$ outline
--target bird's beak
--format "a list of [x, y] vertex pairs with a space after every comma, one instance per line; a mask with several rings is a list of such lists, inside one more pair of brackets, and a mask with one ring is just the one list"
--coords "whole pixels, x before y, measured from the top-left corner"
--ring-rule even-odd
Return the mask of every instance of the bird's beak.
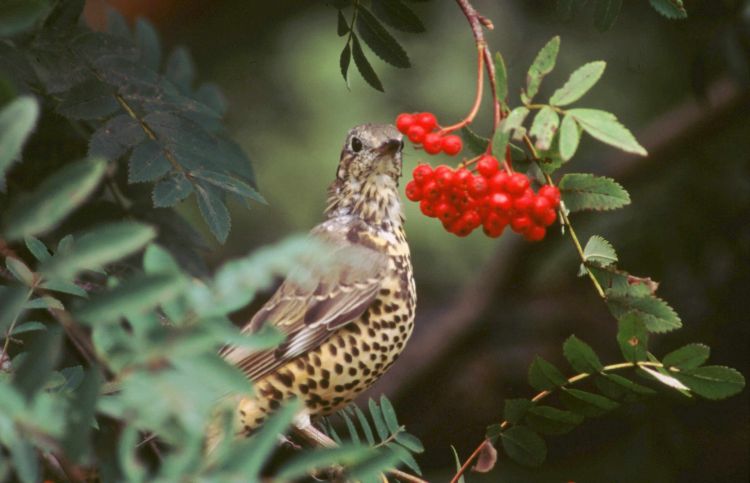
[[377, 149], [378, 153], [382, 155], [392, 155], [397, 153], [401, 151], [403, 147], [403, 141], [399, 139], [389, 139], [389, 140], [380, 145]]

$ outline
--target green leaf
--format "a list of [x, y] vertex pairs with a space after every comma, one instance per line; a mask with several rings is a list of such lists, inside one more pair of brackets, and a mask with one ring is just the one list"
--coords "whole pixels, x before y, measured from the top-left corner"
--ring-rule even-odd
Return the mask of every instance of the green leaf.
[[89, 368], [85, 374], [81, 370], [81, 382], [74, 391], [72, 398], [72, 402], [66, 415], [67, 423], [67, 429], [64, 444], [66, 455], [74, 461], [78, 461], [90, 451], [91, 440], [90, 436], [95, 422], [96, 404], [100, 388], [103, 381], [96, 368]]
[[341, 10], [337, 10], [337, 33], [339, 37], [345, 36], [350, 30], [349, 26]]
[[160, 178], [171, 170], [171, 165], [164, 155], [163, 148], [157, 143], [149, 139], [140, 144], [134, 148], [129, 159], [128, 166], [128, 183], [149, 182], [154, 181]]
[[545, 106], [537, 113], [531, 126], [529, 134], [537, 139], [535, 145], [537, 149], [545, 151], [549, 149], [560, 122], [558, 114], [550, 106]]
[[611, 244], [604, 238], [598, 235], [593, 235], [588, 241], [584, 249], [584, 258], [586, 262], [594, 262], [601, 266], [605, 267], [613, 264], [618, 261], [617, 255]]
[[178, 274], [156, 274], [152, 275], [140, 275], [127, 280], [111, 290], [92, 296], [90, 300], [75, 312], [75, 317], [92, 325], [116, 321], [119, 317], [134, 313], [142, 313], [170, 300], [180, 293], [185, 283], [185, 278]]
[[364, 435], [368, 445], [371, 446], [375, 445], [375, 441], [373, 433], [369, 423], [365, 415], [362, 411], [357, 405], [353, 405], [354, 411], [360, 424], [360, 426]]
[[395, 38], [391, 36], [388, 32], [371, 12], [359, 4], [357, 12], [356, 24], [359, 36], [372, 50], [374, 53], [384, 61], [396, 67], [405, 68], [410, 67], [409, 58], [404, 50]]
[[500, 52], [496, 52], [494, 59], [495, 75], [495, 90], [497, 98], [501, 103], [503, 109], [507, 109], [508, 82], [505, 62]]
[[373, 399], [369, 399], [368, 403], [370, 414], [381, 442], [387, 439], [389, 435], [388, 429], [385, 422], [382, 414], [381, 409]]
[[526, 89], [522, 92], [521, 97], [522, 101], [526, 104], [530, 103], [538, 92], [539, 87], [544, 76], [551, 72], [554, 68], [560, 45], [560, 36], [555, 36], [540, 50], [528, 71], [526, 81]]
[[125, 113], [114, 117], [98, 128], [92, 135], [89, 141], [89, 146], [88, 155], [103, 157], [109, 160], [115, 160], [121, 157], [128, 149], [137, 145], [147, 138], [140, 123]]
[[503, 119], [494, 134], [492, 140], [492, 153], [498, 160], [505, 159], [505, 152], [512, 132], [521, 128], [524, 121], [529, 112], [528, 108], [521, 106], [515, 108], [509, 113], [507, 117]]
[[85, 290], [74, 283], [65, 280], [55, 279], [45, 281], [41, 284], [41, 288], [49, 290], [68, 294], [78, 296], [87, 299], [88, 295]]
[[27, 401], [31, 400], [35, 393], [43, 387], [55, 366], [60, 358], [63, 339], [61, 330], [55, 327], [34, 337], [29, 348], [27, 355], [21, 362], [13, 375], [13, 384], [25, 397]]
[[223, 244], [225, 242], [231, 227], [231, 218], [222, 196], [217, 190], [197, 183], [195, 187], [198, 204], [201, 215], [218, 241]]
[[538, 356], [536, 356], [529, 369], [528, 380], [529, 384], [534, 388], [540, 391], [553, 389], [566, 384], [567, 380], [559, 370], [555, 366]]
[[37, 20], [43, 16], [48, 10], [49, 2], [45, 0], [4, 0], [0, 5], [0, 37], [9, 37], [27, 30], [33, 26]]
[[350, 441], [355, 444], [360, 444], [360, 440], [359, 435], [355, 426], [351, 418], [347, 413], [346, 408], [338, 413], [340, 417], [344, 420], [349, 436]]
[[32, 331], [45, 330], [48, 328], [44, 323], [36, 321], [28, 321], [23, 323], [16, 326], [10, 334], [15, 336]]
[[330, 448], [319, 448], [301, 452], [284, 465], [274, 477], [278, 481], [294, 481], [308, 477], [312, 470], [323, 470], [335, 465], [340, 465], [349, 466], [365, 460], [370, 455], [371, 450], [361, 446], [347, 445], [342, 447]]
[[505, 420], [512, 424], [517, 424], [521, 421], [532, 404], [530, 400], [522, 398], [516, 398], [512, 399], [505, 399], [503, 416]]
[[8, 447], [16, 474], [22, 483], [32, 483], [40, 481], [38, 456], [35, 447], [27, 440], [14, 434]]
[[392, 27], [405, 32], [416, 33], [420, 33], [425, 31], [425, 27], [417, 15], [407, 6], [400, 0], [379, 0], [371, 4], [374, 13], [384, 22]]
[[356, 35], [352, 35], [352, 55], [358, 70], [364, 79], [370, 86], [379, 91], [384, 92], [383, 85], [363, 52], [358, 38]]
[[351, 50], [350, 44], [347, 43], [341, 53], [340, 58], [340, 69], [343, 77], [348, 86], [348, 71], [350, 64], [352, 55]]
[[89, 232], [76, 241], [71, 250], [65, 253], [61, 253], [42, 266], [42, 272], [51, 276], [57, 276], [68, 278], [83, 270], [100, 269], [108, 264], [133, 254], [142, 248], [156, 236], [155, 230], [149, 226], [134, 222], [119, 222], [100, 226]]
[[563, 161], [568, 161], [576, 152], [580, 139], [580, 129], [574, 118], [567, 113], [563, 118], [560, 126], [559, 145], [559, 149], [560, 155]]
[[528, 425], [533, 429], [543, 434], [563, 434], [569, 432], [578, 425], [583, 422], [583, 416], [577, 413], [558, 409], [550, 406], [534, 405], [527, 412], [525, 419]]
[[571, 410], [584, 416], [589, 417], [597, 417], [617, 408], [620, 405], [615, 401], [601, 395], [573, 388], [564, 388], [560, 394], [560, 398], [563, 404]]
[[[462, 466], [461, 460], [459, 456], [457, 451], [453, 445], [451, 445], [451, 449], [453, 454], [456, 467], [456, 472], [457, 474], [460, 470]], [[465, 480], [463, 474], [462, 474], [458, 480], [457, 483], [465, 483]]]
[[6, 328], [10, 326], [14, 321], [18, 319], [23, 311], [26, 303], [31, 294], [31, 290], [25, 287], [17, 286], [0, 286], [0, 333], [5, 333]]
[[564, 355], [574, 370], [580, 373], [587, 373], [591, 374], [596, 373], [602, 370], [603, 366], [593, 349], [587, 344], [573, 335], [572, 335], [563, 343], [563, 351]]
[[421, 441], [415, 436], [404, 431], [401, 431], [396, 434], [395, 438], [397, 442], [406, 448], [410, 451], [414, 453], [424, 453], [424, 447]]
[[178, 47], [172, 51], [167, 60], [164, 73], [165, 77], [183, 92], [190, 92], [195, 75], [195, 68], [191, 57], [188, 51], [183, 47]]
[[626, 360], [630, 362], [647, 361], [647, 353], [648, 333], [645, 325], [639, 316], [633, 313], [628, 313], [619, 318], [618, 327], [617, 340], [621, 351]]
[[547, 451], [545, 442], [538, 434], [523, 426], [514, 426], [501, 433], [502, 444], [505, 451], [513, 460], [523, 465], [530, 466], [539, 466], [546, 458]]
[[606, 62], [602, 61], [596, 61], [585, 64], [574, 71], [564, 85], [555, 91], [549, 100], [550, 104], [556, 106], [564, 106], [572, 103], [578, 100], [590, 90], [595, 85], [602, 75], [606, 66]]
[[689, 388], [683, 384], [670, 373], [662, 368], [653, 369], [646, 366], [642, 366], [638, 368], [657, 381], [667, 386], [682, 392], [688, 395]]
[[64, 167], [45, 179], [33, 192], [21, 198], [9, 208], [5, 217], [4, 230], [7, 237], [13, 240], [47, 231], [58, 225], [66, 216], [83, 203], [96, 188], [106, 169], [106, 161], [99, 158], [91, 158], [73, 163]]
[[594, 24], [597, 29], [602, 32], [609, 30], [614, 23], [621, 9], [622, 4], [622, 0], [596, 0], [594, 8]]
[[709, 357], [710, 353], [710, 348], [704, 344], [696, 343], [691, 343], [680, 348], [664, 356], [662, 360], [663, 364], [668, 367], [675, 367], [681, 370], [694, 369], [699, 367], [705, 363]]
[[251, 395], [252, 389], [251, 385], [243, 373], [235, 366], [231, 365], [216, 354], [204, 354], [174, 357], [170, 357], [170, 361], [176, 369], [190, 375], [199, 386], [209, 389], [215, 389], [218, 394], [231, 393], [235, 395]]
[[618, 121], [615, 115], [606, 111], [596, 109], [580, 108], [567, 110], [568, 115], [572, 116], [585, 131], [593, 137], [600, 141], [613, 146], [623, 151], [645, 156], [649, 153], [640, 145], [631, 132]]
[[389, 451], [371, 451], [367, 459], [355, 465], [353, 465], [347, 475], [347, 479], [351, 481], [360, 481], [365, 482], [376, 481], [380, 474], [397, 465], [399, 461], [406, 457], [402, 456], [408, 452], [406, 450], [396, 445], [388, 447]]
[[52, 256], [43, 242], [36, 238], [32, 237], [25, 237], [25, 243], [27, 247], [33, 256], [40, 262], [44, 262], [51, 258]]
[[33, 285], [35, 277], [33, 273], [25, 263], [19, 259], [10, 257], [6, 258], [6, 267], [17, 280], [28, 286]]
[[135, 25], [135, 30], [134, 34], [136, 46], [140, 52], [140, 57], [139, 62], [154, 71], [158, 71], [161, 60], [161, 47], [158, 34], [150, 22], [143, 18], [137, 18]]
[[390, 443], [385, 446], [392, 451], [396, 451], [401, 462], [405, 464], [409, 469], [421, 477], [422, 471], [413, 455], [407, 450], [406, 451], [400, 446], [395, 443]]
[[489, 143], [489, 139], [482, 137], [477, 134], [467, 126], [464, 126], [461, 130], [461, 135], [464, 141], [466, 147], [472, 154], [479, 155], [485, 152]]
[[159, 181], [155, 186], [152, 195], [152, 199], [155, 207], [159, 208], [164, 207], [172, 207], [189, 196], [193, 191], [193, 185], [187, 177], [181, 172], [177, 172]]
[[31, 96], [22, 96], [7, 104], [0, 112], [0, 178], [2, 178], [9, 165], [20, 156], [23, 145], [33, 130], [39, 116], [39, 107], [36, 99]]
[[628, 394], [633, 393], [640, 395], [653, 395], [657, 393], [652, 389], [634, 382], [620, 375], [612, 373], [604, 373], [595, 379], [595, 383], [602, 393], [612, 398], [620, 399]]
[[651, 7], [665, 17], [671, 19], [682, 19], [687, 18], [687, 13], [682, 0], [650, 0]]
[[267, 204], [266, 200], [254, 188], [237, 177], [209, 170], [201, 169], [189, 172], [191, 176], [203, 180], [228, 192], [244, 197], [250, 198], [262, 204]]
[[615, 181], [610, 178], [596, 176], [592, 174], [568, 173], [563, 176], [559, 183], [562, 197], [567, 209], [573, 212], [585, 210], [611, 210], [630, 204], [630, 197], [627, 191]]
[[741, 392], [745, 385], [745, 380], [743, 375], [733, 368], [722, 366], [705, 366], [692, 369], [687, 369], [674, 374], [674, 375], [693, 392], [705, 398], [714, 400], [727, 398]]
[[24, 306], [25, 309], [53, 309], [64, 310], [63, 304], [57, 299], [47, 295], [42, 296], [28, 301]]
[[65, 117], [76, 120], [91, 120], [104, 118], [112, 114], [118, 110], [119, 106], [115, 98], [115, 92], [112, 87], [96, 79], [91, 79], [75, 86], [67, 92], [61, 103], [58, 105], [56, 110]]
[[646, 329], [650, 332], [661, 333], [666, 332], [680, 328], [682, 324], [681, 320], [675, 311], [663, 300], [653, 295], [631, 296], [628, 293], [623, 295], [607, 290], [607, 303], [610, 310], [615, 317], [619, 318], [628, 313], [635, 313], [645, 325]]
[[380, 402], [381, 409], [385, 420], [386, 425], [391, 434], [395, 434], [402, 430], [398, 422], [395, 410], [391, 403], [385, 395], [381, 395]]

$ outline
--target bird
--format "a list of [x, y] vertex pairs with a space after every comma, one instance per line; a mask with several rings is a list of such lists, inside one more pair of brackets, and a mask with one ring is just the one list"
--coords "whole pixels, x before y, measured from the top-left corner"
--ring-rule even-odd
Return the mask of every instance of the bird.
[[296, 271], [305, 275], [295, 277], [293, 270], [272, 296], [242, 329], [242, 333], [255, 333], [268, 324], [283, 333], [284, 341], [276, 348], [258, 351], [235, 347], [224, 348], [220, 355], [228, 362], [238, 367], [253, 384], [254, 394], [240, 399], [237, 405], [238, 434], [251, 435], [280, 407], [293, 399], [301, 400], [301, 420], [329, 415], [344, 407], [385, 373], [400, 355], [413, 331], [416, 305], [416, 290], [398, 187], [402, 172], [403, 135], [392, 125], [364, 124], [352, 128], [347, 134], [334, 179], [329, 188], [324, 221], [312, 229], [309, 236], [322, 243], [327, 252], [327, 264], [315, 263], [314, 255]]

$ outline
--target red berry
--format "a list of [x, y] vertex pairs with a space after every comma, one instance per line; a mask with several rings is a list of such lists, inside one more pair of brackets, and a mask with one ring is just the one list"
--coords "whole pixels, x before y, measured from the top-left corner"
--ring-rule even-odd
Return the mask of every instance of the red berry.
[[495, 211], [505, 212], [509, 212], [513, 205], [513, 200], [506, 194], [501, 192], [492, 193], [489, 197], [489, 201], [490, 205]]
[[464, 212], [461, 218], [469, 229], [472, 230], [480, 226], [481, 224], [481, 220], [479, 214], [474, 210], [471, 210]]
[[413, 178], [416, 183], [421, 186], [426, 182], [433, 178], [433, 170], [431, 166], [427, 164], [419, 164], [413, 171]]
[[524, 215], [520, 215], [512, 218], [510, 222], [512, 228], [514, 232], [520, 233], [524, 231], [532, 225], [532, 220], [528, 216]]
[[445, 223], [449, 223], [460, 217], [457, 209], [450, 204], [446, 202], [439, 202], [435, 207], [435, 213], [438, 218]]
[[459, 168], [456, 172], [454, 183], [457, 188], [464, 189], [468, 189], [470, 184], [474, 178], [473, 174], [468, 169], [464, 168]]
[[423, 143], [423, 147], [425, 151], [429, 154], [437, 154], [441, 151], [442, 147], [442, 137], [438, 133], [434, 132], [429, 132], [424, 136]]
[[534, 202], [535, 196], [532, 190], [529, 187], [522, 195], [518, 197], [513, 200], [513, 208], [517, 214], [524, 214], [528, 213]]
[[489, 179], [489, 189], [493, 192], [505, 192], [507, 183], [509, 176], [505, 171], [500, 171], [493, 176], [493, 177]]
[[426, 199], [420, 200], [420, 209], [422, 213], [426, 216], [431, 217], [436, 217], [435, 211], [435, 207], [433, 202]]
[[405, 193], [407, 198], [411, 201], [420, 201], [422, 198], [422, 193], [419, 187], [416, 182], [412, 180], [412, 181], [408, 182], [405, 188]]
[[540, 241], [544, 238], [546, 234], [546, 230], [544, 227], [536, 225], [531, 225], [524, 233], [524, 238], [528, 241], [536, 242], [534, 241]]
[[416, 120], [415, 115], [408, 113], [400, 113], [396, 119], [396, 127], [401, 133], [406, 134], [410, 127], [415, 124]]
[[441, 191], [436, 181], [432, 180], [426, 182], [422, 188], [422, 194], [425, 199], [432, 200], [434, 201], [440, 197]]
[[454, 186], [455, 173], [451, 167], [444, 165], [439, 165], [435, 170], [435, 179], [439, 186], [444, 189], [450, 188]]
[[462, 141], [460, 137], [456, 135], [448, 135], [443, 138], [442, 143], [442, 149], [446, 154], [451, 155], [455, 155], [461, 151], [462, 147]]
[[523, 174], [519, 173], [514, 173], [507, 179], [506, 186], [507, 190], [511, 195], [516, 196], [521, 196], [526, 190], [529, 187], [530, 183], [529, 179]]
[[416, 123], [422, 126], [428, 132], [433, 130], [437, 125], [437, 120], [435, 115], [429, 112], [424, 112], [416, 115]]
[[460, 237], [464, 237], [469, 235], [473, 229], [468, 226], [463, 218], [459, 218], [452, 223], [449, 227], [449, 231]]
[[544, 197], [548, 199], [551, 203], [553, 208], [555, 208], [559, 205], [560, 199], [560, 194], [559, 190], [556, 186], [548, 185], [543, 185], [539, 191], [539, 195]]
[[494, 156], [488, 155], [484, 155], [477, 163], [477, 171], [483, 176], [488, 179], [495, 175], [499, 170], [499, 164], [497, 160]]
[[489, 187], [486, 179], [480, 176], [473, 176], [469, 183], [467, 187], [468, 192], [471, 196], [475, 198], [479, 198], [484, 196], [489, 193]]
[[535, 196], [532, 203], [531, 212], [532, 216], [536, 218], [537, 220], [541, 220], [545, 214], [551, 207], [551, 203], [549, 199], [543, 196]]
[[555, 222], [557, 218], [557, 214], [554, 209], [550, 208], [540, 216], [539, 215], [538, 220], [545, 226], [550, 226]]
[[495, 238], [499, 237], [503, 232], [507, 224], [499, 216], [494, 213], [489, 213], [483, 223], [483, 230], [486, 235], [490, 237]]
[[408, 137], [413, 143], [417, 144], [421, 144], [426, 134], [426, 130], [422, 126], [414, 124], [415, 125], [410, 126], [406, 133]]

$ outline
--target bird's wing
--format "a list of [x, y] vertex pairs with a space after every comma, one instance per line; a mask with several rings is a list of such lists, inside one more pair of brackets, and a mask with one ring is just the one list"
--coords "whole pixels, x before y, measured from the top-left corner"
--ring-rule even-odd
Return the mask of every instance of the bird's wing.
[[387, 264], [387, 257], [375, 239], [359, 236], [365, 231], [360, 231], [356, 226], [343, 230], [331, 221], [318, 226], [311, 234], [325, 242], [332, 252], [324, 257], [324, 264], [312, 257], [292, 272], [275, 293], [244, 328], [242, 332], [255, 332], [266, 324], [271, 324], [286, 335], [284, 342], [274, 350], [252, 351], [236, 347], [223, 350], [222, 357], [239, 367], [251, 380], [258, 380], [292, 359], [317, 347], [329, 337], [332, 331], [355, 320], [371, 305], [379, 291]]

